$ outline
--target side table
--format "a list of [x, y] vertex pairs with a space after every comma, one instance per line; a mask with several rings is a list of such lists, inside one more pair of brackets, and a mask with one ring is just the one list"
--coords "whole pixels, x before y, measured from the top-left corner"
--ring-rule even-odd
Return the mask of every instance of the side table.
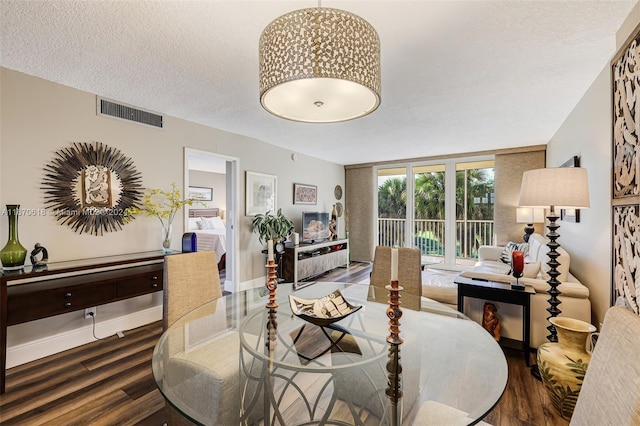
[[464, 296], [518, 305], [523, 307], [523, 314], [522, 318], [523, 332], [522, 348], [525, 360], [527, 366], [530, 366], [530, 296], [536, 292], [532, 287], [526, 285], [524, 290], [518, 290], [514, 289], [508, 284], [478, 279], [463, 277], [459, 275], [454, 280], [458, 287], [458, 293], [457, 306], [459, 312], [464, 313]]

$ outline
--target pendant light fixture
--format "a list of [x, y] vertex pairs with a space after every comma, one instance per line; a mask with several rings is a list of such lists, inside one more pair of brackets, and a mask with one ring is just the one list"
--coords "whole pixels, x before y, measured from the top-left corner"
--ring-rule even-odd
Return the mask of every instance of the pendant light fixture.
[[365, 20], [356, 15], [342, 10], [321, 7], [319, 2], [318, 7], [292, 11], [275, 19], [262, 32], [259, 45], [260, 93], [261, 104], [269, 112], [279, 117], [295, 121], [314, 123], [328, 123], [344, 121], [362, 117], [376, 110], [380, 103], [380, 41], [375, 29]]

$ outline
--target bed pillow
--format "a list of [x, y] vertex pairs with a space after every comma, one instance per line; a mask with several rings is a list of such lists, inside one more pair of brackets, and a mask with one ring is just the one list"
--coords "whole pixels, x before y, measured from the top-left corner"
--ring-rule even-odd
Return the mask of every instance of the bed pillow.
[[211, 218], [201, 218], [198, 222], [198, 229], [202, 230], [206, 230], [225, 229], [225, 226], [220, 217], [213, 217]]
[[511, 265], [512, 253], [514, 251], [522, 251], [525, 257], [528, 255], [529, 246], [528, 243], [519, 243], [521, 244], [509, 241], [505, 246], [501, 254], [500, 259], [502, 262]]
[[200, 218], [200, 219], [197, 223], [199, 231], [200, 230], [213, 230], [213, 223], [210, 221], [204, 218]]
[[195, 230], [199, 229], [198, 222], [201, 219], [197, 218], [189, 218], [188, 221], [188, 229], [191, 230]]
[[220, 217], [213, 217], [208, 220], [212, 223], [213, 228], [211, 229], [226, 229], [224, 223]]

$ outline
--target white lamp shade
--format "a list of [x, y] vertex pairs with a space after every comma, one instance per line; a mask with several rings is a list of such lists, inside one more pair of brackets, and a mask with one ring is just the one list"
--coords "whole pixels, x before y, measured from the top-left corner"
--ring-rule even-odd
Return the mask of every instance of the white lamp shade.
[[524, 173], [523, 176], [518, 206], [522, 207], [543, 208], [553, 207], [564, 208], [586, 208], [590, 207], [588, 187], [588, 178], [586, 169], [574, 167], [549, 168], [530, 170]]
[[538, 208], [518, 207], [516, 212], [517, 216], [517, 223], [525, 223], [529, 224], [538, 223], [544, 223], [544, 209]]

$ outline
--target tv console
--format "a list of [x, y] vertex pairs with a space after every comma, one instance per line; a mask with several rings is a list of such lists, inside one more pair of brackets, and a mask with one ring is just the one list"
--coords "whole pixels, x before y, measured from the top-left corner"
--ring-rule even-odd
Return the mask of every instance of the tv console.
[[338, 267], [347, 265], [349, 262], [349, 248], [347, 239], [341, 239], [337, 240], [309, 243], [303, 243], [293, 246], [286, 246], [283, 261], [283, 274], [286, 282], [292, 282], [295, 288], [301, 287], [300, 282], [324, 273]]
[[7, 327], [39, 319], [45, 318], [130, 298], [163, 290], [163, 277], [164, 253], [158, 251], [54, 263], [40, 269], [27, 266], [21, 271], [0, 271], [0, 394], [5, 393], [7, 336]]

